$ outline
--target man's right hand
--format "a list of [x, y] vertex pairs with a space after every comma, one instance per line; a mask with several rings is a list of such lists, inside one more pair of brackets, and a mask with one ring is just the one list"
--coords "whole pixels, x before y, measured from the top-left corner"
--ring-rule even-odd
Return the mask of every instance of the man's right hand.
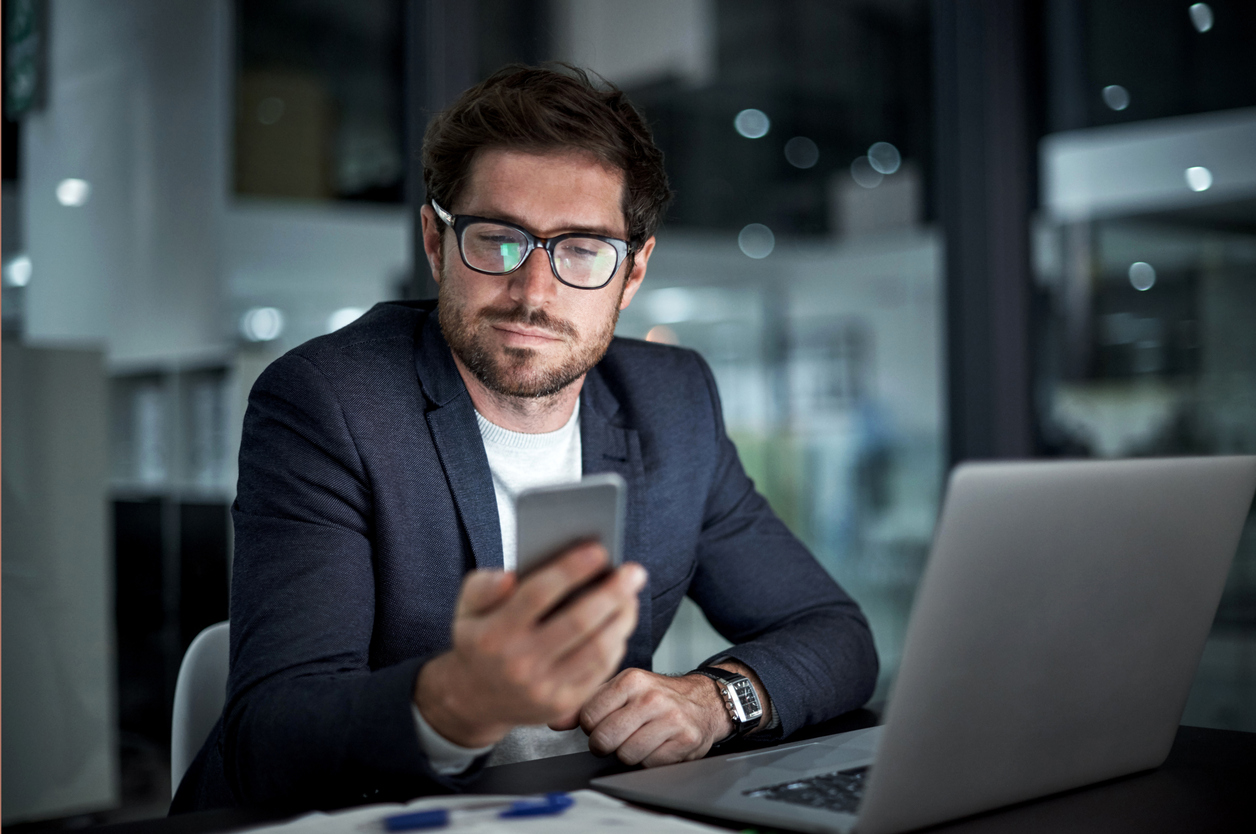
[[424, 665], [417, 678], [414, 699], [427, 723], [451, 743], [474, 748], [495, 744], [514, 726], [572, 722], [587, 698], [616, 671], [638, 619], [637, 593], [646, 585], [646, 571], [638, 564], [625, 564], [555, 613], [552, 608], [605, 569], [608, 557], [602, 545], [588, 544], [574, 548], [520, 582], [513, 572], [474, 571], [464, 579], [453, 623], [453, 648]]

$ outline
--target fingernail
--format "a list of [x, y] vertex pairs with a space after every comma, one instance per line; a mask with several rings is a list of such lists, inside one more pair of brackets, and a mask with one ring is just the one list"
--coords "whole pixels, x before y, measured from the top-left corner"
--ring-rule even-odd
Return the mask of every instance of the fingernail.
[[629, 567], [631, 585], [635, 592], [641, 590], [645, 585], [648, 578], [646, 571], [640, 564], [630, 564]]

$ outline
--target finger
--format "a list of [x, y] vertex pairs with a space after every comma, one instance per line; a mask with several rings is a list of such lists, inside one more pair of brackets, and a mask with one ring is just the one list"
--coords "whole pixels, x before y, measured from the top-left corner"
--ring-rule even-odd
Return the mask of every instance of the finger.
[[469, 573], [464, 579], [457, 603], [456, 610], [456, 617], [480, 616], [496, 607], [511, 594], [516, 584], [514, 574], [502, 571], [490, 570], [476, 570]]
[[636, 564], [623, 565], [594, 589], [582, 595], [546, 620], [538, 636], [544, 648], [554, 656], [561, 657], [573, 651], [605, 626], [625, 608], [636, 606], [637, 594], [646, 582], [645, 570]]
[[621, 676], [633, 670], [625, 670], [620, 674], [598, 687], [577, 713], [577, 720], [584, 731], [591, 736], [606, 718], [627, 704], [630, 690], [620, 685]]
[[[598, 755], [618, 754], [624, 743], [654, 718], [653, 711], [636, 702], [631, 702], [609, 713], [596, 723], [582, 726], [589, 738], [589, 749]], [[649, 752], [643, 751], [642, 756]]]
[[649, 761], [654, 765], [681, 761], [705, 742], [702, 733], [695, 727], [671, 717], [645, 722], [614, 750], [617, 757], [626, 764], [635, 765]]
[[582, 706], [579, 715], [581, 725], [589, 735], [611, 714], [621, 709], [642, 691], [649, 684], [643, 679], [654, 674], [641, 669], [632, 668], [621, 671], [608, 681], [599, 686]]
[[582, 726], [590, 737], [590, 748], [595, 752], [603, 755], [614, 752], [645, 725], [651, 722], [664, 722], [660, 726], [679, 723], [680, 715], [674, 694], [666, 684], [666, 678], [641, 669], [629, 669], [622, 672], [595, 695], [581, 712]]
[[508, 604], [512, 616], [523, 618], [527, 621], [538, 621], [566, 596], [605, 570], [608, 560], [606, 549], [598, 543], [587, 543], [575, 547], [530, 575], [520, 583], [518, 591]]

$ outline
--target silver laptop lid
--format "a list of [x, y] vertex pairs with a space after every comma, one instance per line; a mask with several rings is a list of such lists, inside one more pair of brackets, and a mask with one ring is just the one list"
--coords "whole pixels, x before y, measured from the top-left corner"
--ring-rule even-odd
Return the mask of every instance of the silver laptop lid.
[[860, 832], [901, 831], [1160, 765], [1169, 751], [1256, 486], [1256, 457], [1221, 457], [1117, 461], [1037, 462], [963, 465], [952, 474], [942, 517], [915, 603], [883, 737], [859, 814]]

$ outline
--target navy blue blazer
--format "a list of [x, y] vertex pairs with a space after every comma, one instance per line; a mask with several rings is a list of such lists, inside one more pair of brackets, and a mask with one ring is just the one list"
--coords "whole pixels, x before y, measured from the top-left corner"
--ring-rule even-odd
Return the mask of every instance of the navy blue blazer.
[[[240, 453], [231, 606], [231, 666], [224, 714], [184, 781], [172, 811], [237, 804], [319, 808], [456, 790], [475, 777], [482, 762], [461, 777], [435, 775], [417, 744], [410, 703], [421, 664], [450, 647], [455, 599], [466, 571], [502, 566], [500, 530], [491, 475], [471, 402], [429, 302], [379, 304], [352, 325], [287, 352], [263, 373], [250, 394]], [[755, 669], [773, 700], [784, 734], [860, 706], [872, 693], [878, 665], [868, 625], [859, 610], [755, 492], [724, 429], [716, 386], [708, 366], [691, 350], [617, 338], [583, 384], [580, 421], [584, 473], [616, 471], [629, 483], [624, 558], [644, 564], [650, 576], [622, 666], [647, 668], [686, 593], [696, 601], [717, 630], [736, 645], [725, 654]]]

